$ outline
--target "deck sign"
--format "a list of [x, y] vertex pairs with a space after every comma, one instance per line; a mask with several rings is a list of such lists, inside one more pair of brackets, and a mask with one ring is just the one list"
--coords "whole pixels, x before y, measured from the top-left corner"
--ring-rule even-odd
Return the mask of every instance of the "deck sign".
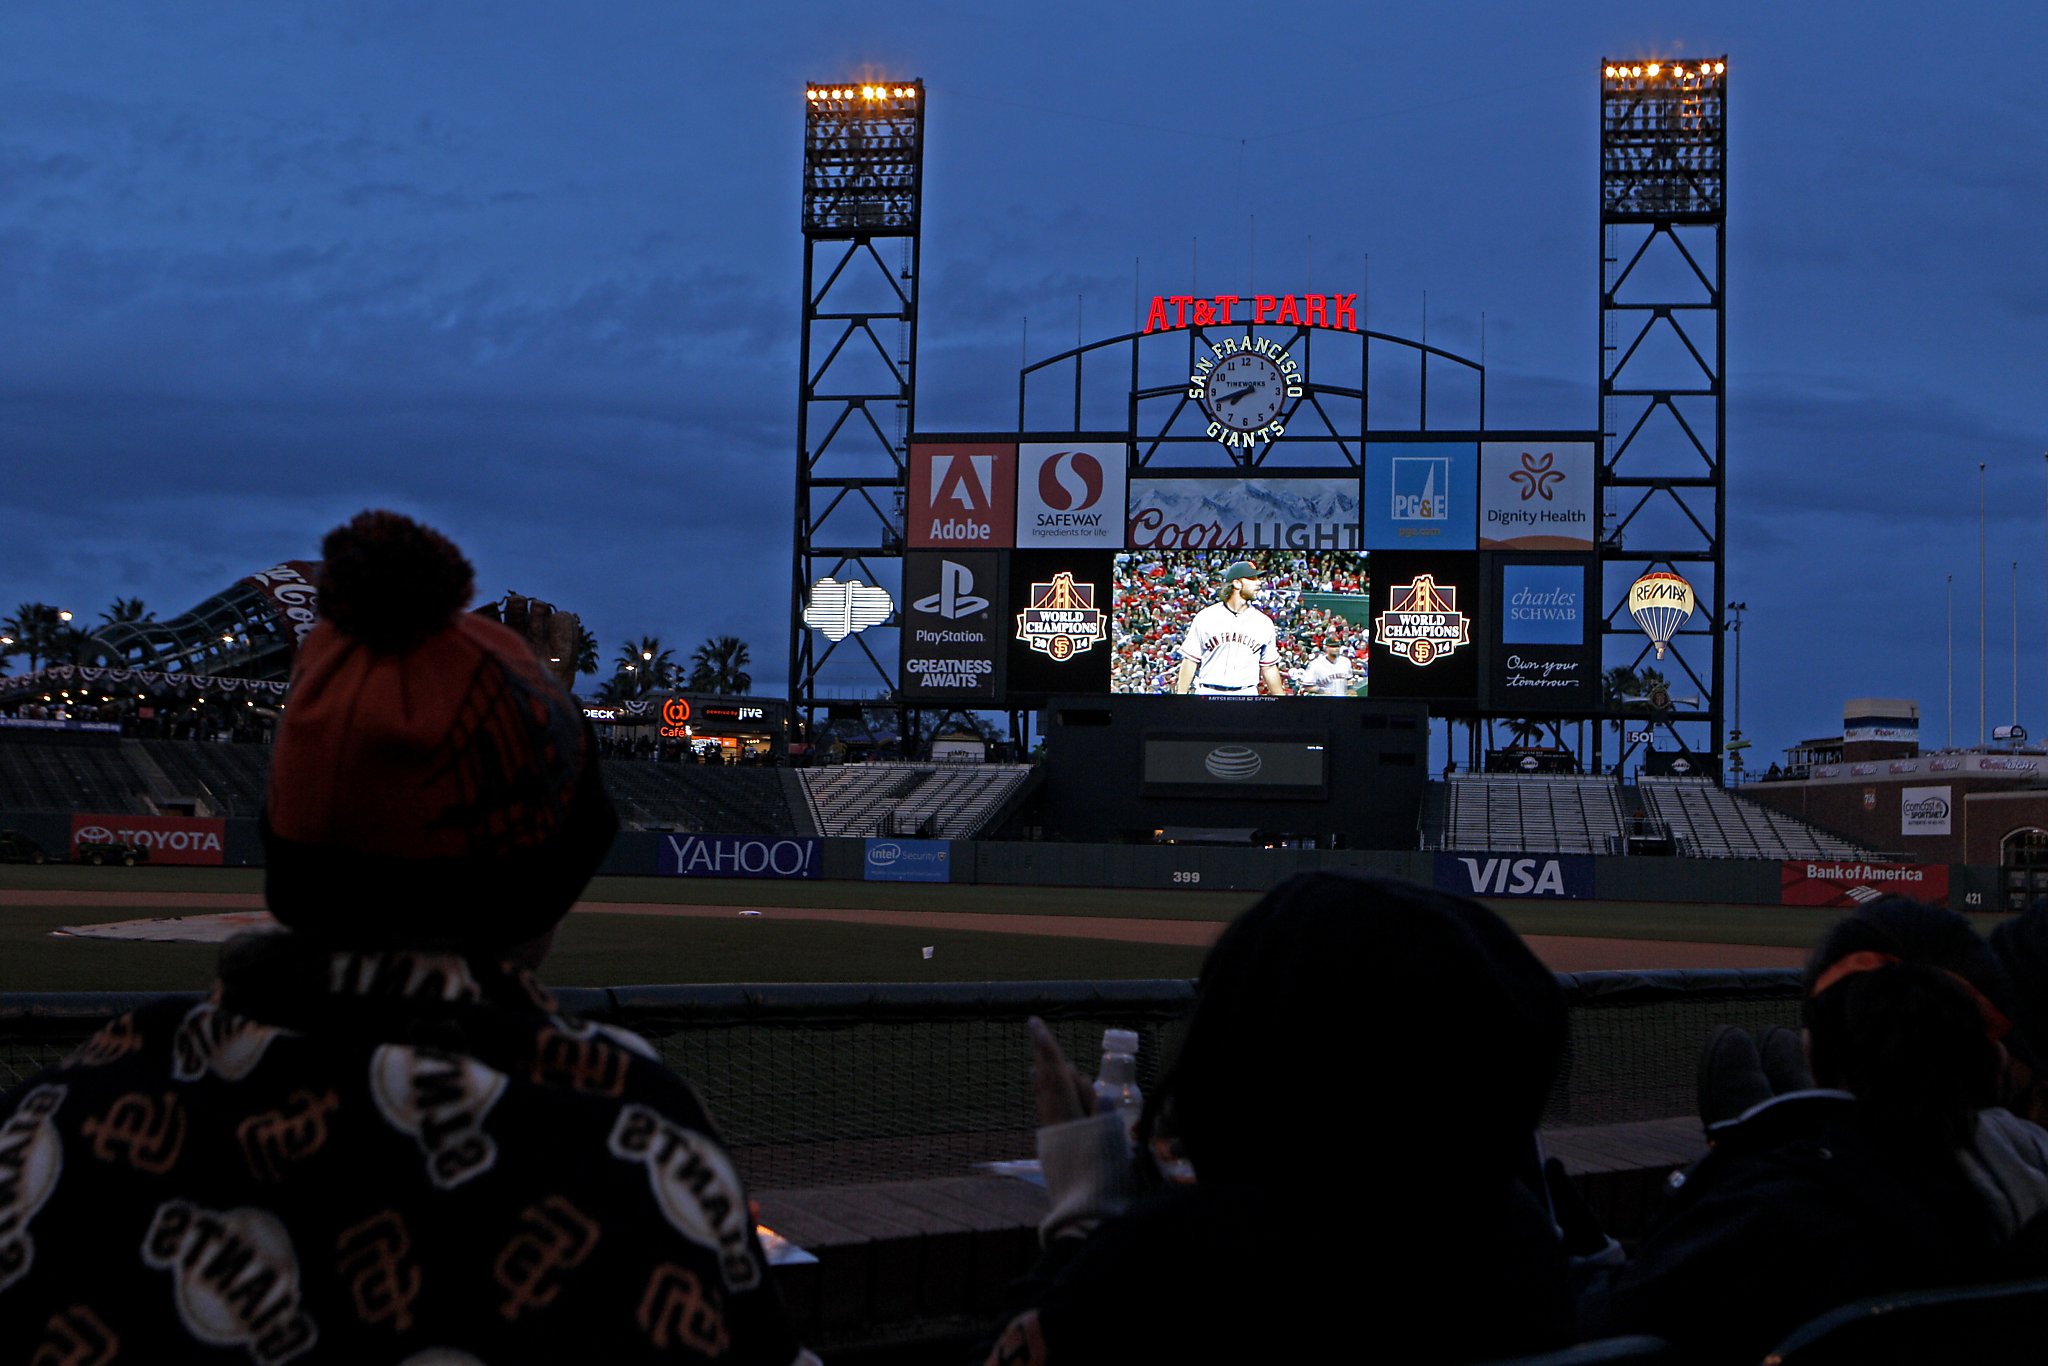
[[1594, 895], [1594, 859], [1584, 855], [1535, 855], [1513, 852], [1505, 853], [1438, 853], [1435, 864], [1435, 885], [1439, 890], [1470, 897], [1507, 898], [1592, 899]]

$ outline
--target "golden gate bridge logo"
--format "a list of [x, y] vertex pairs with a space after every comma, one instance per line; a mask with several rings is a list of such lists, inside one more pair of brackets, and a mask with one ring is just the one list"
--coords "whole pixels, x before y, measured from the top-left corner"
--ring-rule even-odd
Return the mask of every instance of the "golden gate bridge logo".
[[1107, 637], [1104, 613], [1095, 607], [1095, 585], [1075, 583], [1072, 573], [1060, 572], [1048, 583], [1033, 582], [1027, 609], [1017, 615], [1016, 638], [1059, 663], [1086, 652]]
[[1390, 588], [1390, 608], [1376, 619], [1376, 643], [1387, 646], [1392, 653], [1420, 667], [1447, 656], [1470, 642], [1470, 620], [1456, 609], [1457, 589], [1453, 586], [1438, 587], [1432, 575], [1418, 574], [1410, 583]]

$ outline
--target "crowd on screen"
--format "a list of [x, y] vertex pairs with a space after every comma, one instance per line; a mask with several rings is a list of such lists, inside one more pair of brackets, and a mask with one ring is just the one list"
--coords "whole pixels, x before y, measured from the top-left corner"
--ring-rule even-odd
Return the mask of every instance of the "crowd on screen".
[[[1117, 555], [1112, 588], [1112, 693], [1170, 694], [1180, 662], [1179, 649], [1193, 616], [1220, 596], [1219, 573], [1242, 552], [1170, 551]], [[1359, 692], [1364, 692], [1372, 636], [1364, 601], [1369, 585], [1361, 558], [1307, 552], [1266, 551], [1249, 557], [1265, 576], [1257, 605], [1278, 627], [1279, 669], [1292, 680], [1329, 638], [1338, 640], [1357, 670]], [[1359, 598], [1355, 621], [1325, 606], [1305, 604], [1305, 593], [1350, 595]]]

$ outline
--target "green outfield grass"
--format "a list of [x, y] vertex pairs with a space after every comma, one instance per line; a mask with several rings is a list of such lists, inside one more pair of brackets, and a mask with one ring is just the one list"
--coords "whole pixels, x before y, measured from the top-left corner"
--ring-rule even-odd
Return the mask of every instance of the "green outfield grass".
[[[557, 986], [796, 981], [936, 981], [1193, 977], [1204, 952], [1199, 948], [896, 926], [777, 920], [772, 913], [761, 917], [701, 918], [584, 914], [565, 921], [544, 976]], [[1099, 916], [1224, 922], [1255, 900], [1255, 893], [1129, 889], [967, 886], [605, 877], [592, 882], [586, 900], [759, 907], [877, 908], [1051, 916]], [[87, 940], [53, 936], [63, 926], [146, 918], [164, 911], [106, 903], [0, 906], [0, 991], [164, 990], [201, 988], [211, 980], [216, 948], [206, 945]], [[1737, 905], [1504, 901], [1489, 903], [1524, 934], [1806, 947], [1840, 912]], [[0, 866], [0, 888], [33, 892], [261, 892], [260, 869], [110, 868]]]

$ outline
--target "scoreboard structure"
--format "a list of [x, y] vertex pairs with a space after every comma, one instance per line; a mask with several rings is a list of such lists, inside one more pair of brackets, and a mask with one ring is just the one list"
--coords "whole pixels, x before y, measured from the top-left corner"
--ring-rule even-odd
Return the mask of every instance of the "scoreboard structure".
[[[1306, 697], [1422, 704], [1427, 715], [1466, 722], [1473, 763], [1497, 720], [1599, 762], [1602, 733], [1612, 725], [1625, 757], [1661, 729], [1683, 753], [1720, 751], [1724, 335], [1720, 326], [1726, 63], [1603, 67], [1600, 421], [1587, 429], [1491, 428], [1481, 361], [1369, 328], [1360, 289], [1226, 290], [1152, 297], [1128, 331], [1026, 362], [1019, 372], [1014, 424], [982, 431], [919, 431], [914, 406], [924, 90], [921, 84], [813, 86], [807, 93], [805, 329], [791, 641], [792, 703], [801, 721], [832, 705], [891, 703], [905, 712], [1037, 711], [1054, 699], [1164, 697], [1187, 688], [1183, 663], [1217, 636], [1194, 621], [1247, 579], [1223, 636], [1257, 656], [1256, 682], [1211, 688], [1190, 709], [1258, 699], [1261, 724]], [[1615, 678], [1639, 676], [1649, 649], [1627, 612], [1629, 585], [1646, 573], [1685, 573], [1709, 609], [1673, 635], [1648, 699], [1618, 695]], [[1667, 251], [1687, 264], [1699, 298], [1646, 297], [1633, 274]], [[1675, 327], [1699, 375], [1651, 374], [1655, 338]], [[864, 310], [831, 298], [879, 266], [882, 281]], [[869, 378], [835, 383], [834, 372], [860, 363]]]

